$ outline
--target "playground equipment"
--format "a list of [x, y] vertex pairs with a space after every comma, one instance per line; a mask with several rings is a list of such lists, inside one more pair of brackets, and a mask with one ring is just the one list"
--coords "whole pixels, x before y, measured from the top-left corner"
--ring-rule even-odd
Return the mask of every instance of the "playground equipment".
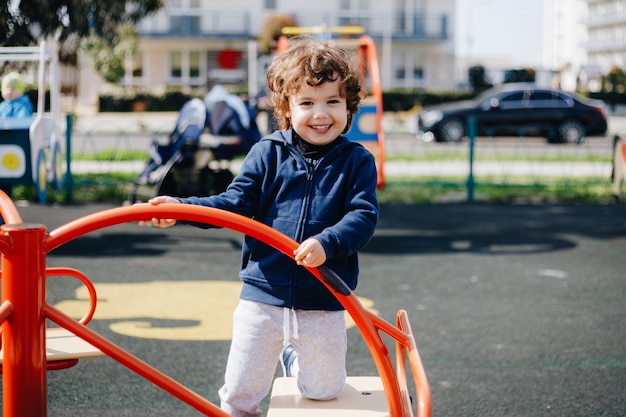
[[384, 172], [385, 152], [385, 136], [382, 123], [383, 111], [382, 89], [380, 79], [377, 54], [374, 42], [371, 37], [365, 34], [363, 28], [359, 26], [344, 26], [336, 27], [319, 26], [315, 27], [286, 27], [282, 29], [283, 35], [278, 39], [277, 52], [285, 51], [289, 46], [289, 37], [301, 35], [314, 35], [322, 39], [331, 39], [345, 49], [355, 50], [360, 60], [364, 90], [368, 91], [368, 97], [361, 102], [359, 112], [355, 115], [351, 128], [346, 135], [349, 139], [363, 144], [375, 156], [377, 168], [377, 188], [382, 189], [385, 184]]
[[626, 177], [626, 137], [618, 135], [614, 135], [613, 140], [613, 163], [612, 178], [613, 182], [612, 191], [614, 197], [616, 201], [621, 201], [621, 187]]
[[157, 195], [175, 195], [183, 197], [194, 195], [212, 195], [224, 191], [234, 177], [229, 164], [235, 157], [246, 154], [252, 145], [260, 139], [260, 133], [257, 127], [252, 109], [238, 96], [228, 93], [222, 85], [215, 85], [205, 97], [204, 101], [197, 98], [189, 100], [181, 109], [174, 129], [166, 140], [160, 142], [157, 138], [153, 139], [151, 147], [151, 157], [142, 173], [135, 179], [129, 198], [130, 203], [148, 199]]
[[[37, 83], [38, 91], [35, 117], [14, 119], [0, 118], [0, 184], [8, 185], [23, 184], [36, 186], [38, 198], [41, 203], [45, 202], [49, 183], [53, 183], [60, 192], [62, 188], [62, 157], [61, 140], [58, 72], [58, 60], [56, 52], [48, 48], [45, 42], [36, 47], [0, 47], [0, 62], [34, 62], [38, 63]], [[50, 110], [45, 112], [46, 85], [50, 88]]]
[[[2, 302], [0, 310], [3, 338], [3, 417], [43, 417], [47, 416], [46, 370], [73, 366], [80, 358], [102, 354], [107, 355], [207, 416], [225, 417], [230, 416], [210, 402], [109, 341], [85, 326], [95, 311], [96, 293], [89, 279], [78, 271], [68, 268], [46, 268], [46, 254], [72, 240], [94, 231], [119, 224], [154, 218], [170, 218], [226, 228], [254, 237], [279, 250], [293, 259], [293, 251], [299, 244], [272, 228], [236, 214], [208, 207], [174, 204], [149, 205], [143, 204], [110, 209], [80, 218], [49, 232], [41, 225], [23, 223], [11, 199], [0, 190], [0, 211], [6, 223], [0, 227], [0, 247], [2, 266]], [[306, 268], [330, 290], [351, 316], [370, 350], [379, 375], [372, 377], [348, 377], [347, 385], [338, 399], [329, 401], [304, 400], [295, 387], [295, 378], [279, 378], [275, 382], [268, 415], [273, 417], [326, 414], [334, 416], [377, 416], [410, 417], [416, 409], [418, 417], [430, 417], [432, 413], [430, 390], [406, 311], [399, 310], [394, 325], [366, 310], [355, 295], [333, 271], [323, 267]], [[45, 301], [47, 277], [66, 275], [78, 278], [89, 288], [90, 308], [81, 321], [76, 321]], [[45, 355], [58, 332], [64, 332], [67, 351], [63, 358]], [[395, 344], [395, 365], [382, 336], [388, 336]], [[46, 318], [63, 329], [45, 329]], [[415, 385], [414, 397], [409, 393], [410, 374]]]

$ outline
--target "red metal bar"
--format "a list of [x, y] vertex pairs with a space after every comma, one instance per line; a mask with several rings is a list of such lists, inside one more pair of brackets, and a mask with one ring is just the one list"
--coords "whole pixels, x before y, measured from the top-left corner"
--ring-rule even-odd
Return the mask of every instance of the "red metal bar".
[[385, 182], [384, 172], [385, 154], [385, 135], [382, 122], [383, 118], [383, 97], [380, 74], [378, 63], [378, 59], [374, 41], [369, 35], [361, 35], [360, 40], [365, 51], [365, 60], [367, 64], [369, 72], [369, 77], [371, 81], [371, 91], [376, 103], [376, 114], [377, 144], [377, 172], [378, 176], [377, 181], [377, 187], [380, 189], [384, 188]]
[[11, 199], [5, 192], [0, 190], [0, 212], [6, 224], [22, 223], [21, 218], [14, 203]]
[[69, 330], [99, 349], [108, 356], [116, 360], [120, 363], [151, 382], [208, 416], [219, 417], [229, 417], [229, 414], [221, 410], [209, 401], [200, 396], [171, 378], [157, 370], [83, 325], [80, 324], [57, 309], [47, 304], [43, 307], [45, 316], [61, 326]]
[[[159, 218], [169, 218], [210, 224], [231, 229], [261, 240], [293, 258], [293, 251], [299, 244], [281, 233], [263, 224], [236, 214], [213, 208], [176, 204], [138, 204], [138, 205], [109, 209], [78, 219], [50, 232], [46, 247], [49, 251], [83, 234], [102, 228], [122, 223]], [[337, 293], [325, 283], [346, 309], [365, 338], [383, 382], [391, 417], [402, 416], [402, 402], [398, 383], [394, 367], [387, 349], [369, 315], [353, 292], [346, 296]], [[320, 274], [317, 268], [308, 268], [311, 273], [320, 279]], [[394, 330], [398, 331], [394, 326], [390, 326]]]
[[[299, 244], [272, 228], [233, 213], [207, 207], [173, 204], [150, 205], [144, 204], [106, 210], [75, 220], [45, 235], [43, 225], [6, 225], [1, 228], [2, 233], [3, 267], [2, 297], [14, 304], [18, 302], [21, 308], [8, 315], [2, 328], [10, 331], [4, 334], [12, 346], [5, 353], [5, 369], [11, 369], [8, 379], [6, 370], [3, 380], [5, 417], [30, 416], [46, 417], [45, 338], [43, 318], [47, 317], [94, 345], [110, 356], [195, 408], [210, 416], [224, 417], [229, 415], [214, 405], [62, 313], [45, 302], [45, 254], [68, 241], [95, 230], [118, 224], [156, 218], [171, 218], [214, 225], [231, 229], [261, 240], [293, 258], [293, 251]], [[367, 311], [351, 291], [339, 291], [326, 281], [317, 268], [306, 268], [314, 275], [334, 294], [352, 317], [368, 345], [382, 380], [391, 417], [411, 416], [412, 412], [406, 408], [407, 400], [403, 390], [406, 384], [400, 384], [388, 351], [378, 332], [383, 331], [408, 350], [412, 369], [422, 369], [407, 318], [403, 317], [397, 327]], [[14, 328], [14, 316], [27, 317], [29, 322], [23, 323], [25, 331], [16, 332]], [[23, 364], [23, 359], [16, 361], [14, 356], [22, 355], [22, 350], [28, 350], [33, 363], [30, 367]], [[81, 278], [65, 269], [53, 271], [52, 275], [63, 272]], [[29, 283], [29, 288], [22, 292], [21, 280]], [[420, 412], [419, 417], [430, 417], [429, 412]], [[18, 368], [23, 373], [22, 379], [16, 376]], [[425, 380], [425, 375], [417, 375], [419, 380]], [[430, 406], [430, 393], [428, 392], [428, 409]]]
[[[4, 236], [8, 236], [12, 242], [13, 250], [2, 253], [2, 266], [4, 279], [2, 279], [2, 302], [10, 302], [13, 306], [13, 311], [2, 324], [4, 354], [2, 383], [3, 389], [3, 417], [46, 416], [47, 412], [45, 331], [42, 310], [45, 300], [45, 255], [43, 248], [44, 227], [36, 224], [10, 224], [0, 227], [0, 232]], [[0, 204], [6, 202], [0, 198]]]
[[85, 325], [89, 323], [93, 317], [97, 304], [97, 295], [95, 287], [89, 278], [81, 272], [73, 268], [55, 267], [46, 269], [46, 277], [53, 276], [70, 276], [79, 279], [86, 287], [89, 293], [89, 309], [79, 321], [79, 323]]
[[[406, 310], [399, 310], [397, 314], [396, 323], [397, 327], [407, 336], [407, 343], [403, 344], [397, 343], [397, 352], [398, 378], [406, 381], [405, 357], [408, 357], [413, 376], [416, 386], [416, 393], [418, 417], [432, 417], [432, 403], [430, 387], [417, 347]], [[408, 393], [408, 389], [404, 383], [404, 388]]]
[[[50, 232], [46, 245], [47, 252], [79, 236], [98, 229], [115, 225], [120, 223], [133, 222], [155, 218], [169, 218], [210, 224], [231, 229], [261, 240], [291, 257], [298, 244], [281, 233], [263, 224], [236, 214], [212, 208], [177, 204], [138, 204], [138, 205], [109, 209], [73, 221]], [[402, 416], [402, 401], [394, 367], [387, 349], [379, 335], [372, 319], [356, 296], [352, 293], [348, 295], [334, 294], [346, 309], [365, 338], [383, 382], [391, 416]], [[321, 275], [315, 267], [308, 270], [319, 279]], [[389, 325], [390, 333], [398, 330], [393, 326]], [[328, 286], [331, 291], [336, 292]]]
[[[46, 268], [46, 277], [53, 276], [70, 276], [79, 279], [86, 287], [89, 293], [89, 309], [79, 321], [82, 324], [88, 324], [93, 317], [97, 304], [97, 295], [95, 287], [88, 277], [80, 271], [72, 268], [58, 267]], [[2, 272], [0, 269], [0, 280], [2, 277]], [[0, 316], [0, 324], [3, 320]]]

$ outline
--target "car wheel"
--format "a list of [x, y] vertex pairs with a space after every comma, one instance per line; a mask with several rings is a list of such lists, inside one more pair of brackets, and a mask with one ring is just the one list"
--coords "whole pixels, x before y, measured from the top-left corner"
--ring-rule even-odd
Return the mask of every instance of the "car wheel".
[[585, 135], [585, 129], [583, 125], [578, 121], [573, 119], [569, 119], [562, 122], [558, 127], [558, 138], [561, 143], [580, 143]]
[[440, 141], [449, 142], [460, 142], [465, 135], [465, 126], [464, 122], [460, 119], [456, 118], [450, 118], [452, 119], [447, 119], [440, 123], [439, 134]]

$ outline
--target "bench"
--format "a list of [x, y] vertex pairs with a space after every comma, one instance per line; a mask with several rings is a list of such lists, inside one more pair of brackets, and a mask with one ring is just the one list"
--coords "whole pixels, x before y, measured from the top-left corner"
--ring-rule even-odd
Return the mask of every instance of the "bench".
[[[48, 328], [46, 331], [46, 356], [48, 364], [55, 362], [66, 361], [77, 361], [78, 359], [105, 356], [101, 351], [92, 345], [64, 328]], [[2, 363], [4, 355], [3, 349], [0, 349], [0, 367]], [[54, 369], [54, 367], [49, 366], [48, 369]]]
[[336, 417], [388, 417], [389, 413], [385, 394], [380, 377], [348, 377], [344, 388], [338, 398], [327, 401], [317, 401], [304, 398], [300, 393], [297, 387], [296, 378], [292, 377], [279, 377], [274, 382], [267, 417], [303, 417], [325, 415]]

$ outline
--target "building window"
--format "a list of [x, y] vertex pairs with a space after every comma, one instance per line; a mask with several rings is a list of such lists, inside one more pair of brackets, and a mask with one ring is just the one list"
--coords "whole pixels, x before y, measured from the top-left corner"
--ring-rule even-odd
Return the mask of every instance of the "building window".
[[179, 15], [175, 16], [170, 16], [170, 32], [177, 34], [199, 34], [201, 21], [199, 16], [183, 15]]
[[200, 8], [200, 6], [201, 0], [170, 0], [170, 8], [190, 8], [194, 9]]
[[169, 6], [170, 31], [175, 34], [189, 35], [190, 34], [197, 35], [201, 33], [201, 19], [202, 11], [200, 8], [200, 0], [172, 0]]
[[190, 78], [195, 79], [199, 78], [200, 76], [200, 64], [201, 60], [199, 51], [193, 51], [189, 52], [189, 74]]
[[401, 52], [394, 53], [394, 62], [396, 63], [393, 70], [394, 77], [393, 82], [394, 86], [406, 88], [410, 88], [423, 87], [425, 82], [424, 64], [425, 60], [423, 55], [414, 51]]
[[170, 51], [170, 82], [175, 85], [192, 86], [200, 86], [204, 85], [206, 72], [205, 58], [206, 54], [198, 50], [190, 51]]
[[276, 0], [265, 0], [265, 4], [264, 6], [266, 10], [275, 10], [276, 8]]
[[180, 79], [182, 76], [182, 53], [179, 51], [175, 51], [170, 53], [170, 76], [174, 79]]
[[135, 78], [141, 78], [143, 75], [143, 55], [140, 51], [136, 51], [132, 58], [132, 76]]

